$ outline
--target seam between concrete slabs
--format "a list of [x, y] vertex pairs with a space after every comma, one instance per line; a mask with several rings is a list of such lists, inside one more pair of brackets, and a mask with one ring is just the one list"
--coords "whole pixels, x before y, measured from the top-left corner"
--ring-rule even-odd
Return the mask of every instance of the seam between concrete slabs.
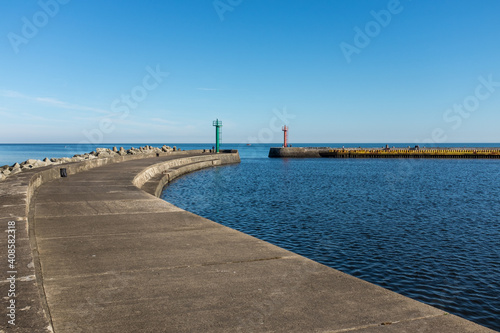
[[60, 276], [51, 278], [47, 278], [46, 281], [71, 280], [71, 279], [80, 278], [102, 276], [106, 276], [119, 274], [124, 273], [140, 273], [146, 271], [158, 272], [201, 267], [206, 267], [222, 265], [232, 265], [246, 263], [258, 262], [276, 260], [282, 260], [295, 259], [301, 256], [297, 255], [290, 255], [292, 256], [273, 257], [265, 258], [253, 259], [242, 261], [215, 262], [211, 263], [195, 264], [190, 265], [168, 266], [157, 267], [149, 269], [120, 270], [99, 273], [85, 274], [67, 276]]
[[[93, 234], [77, 235], [71, 236], [49, 237], [36, 237], [40, 240], [50, 240], [65, 239], [72, 238], [70, 239], [87, 238], [108, 237], [112, 236], [116, 236], [137, 235], [137, 232], [124, 232], [122, 233], [117, 233], [97, 234]], [[182, 232], [197, 231], [211, 229], [220, 229], [225, 227], [221, 226], [214, 225], [216, 226], [199, 227], [195, 228], [175, 229], [162, 232], [154, 232], [158, 235], [166, 234]]]
[[[43, 216], [38, 216], [38, 218], [43, 219], [58, 218], [71, 216], [69, 217], [83, 217], [102, 216], [106, 216], [127, 215], [145, 215], [145, 213], [139, 212], [137, 213], [129, 213], [125, 214], [121, 213], [104, 213], [89, 215], [57, 215], [49, 216], [41, 215]], [[176, 209], [172, 208], [172, 209], [168, 211], [164, 211], [163, 213], [173, 213], [181, 212], [185, 211], [179, 208]], [[154, 214], [153, 212], [149, 212], [149, 213]]]

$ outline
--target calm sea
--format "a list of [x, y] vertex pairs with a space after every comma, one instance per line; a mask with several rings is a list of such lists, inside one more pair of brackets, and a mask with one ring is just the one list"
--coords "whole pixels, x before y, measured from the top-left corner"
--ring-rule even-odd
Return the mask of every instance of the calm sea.
[[267, 159], [268, 144], [241, 148], [242, 164], [207, 169], [181, 177], [164, 190], [162, 197], [177, 206], [297, 253], [334, 268], [491, 328], [500, 331], [500, 160], [412, 159]]
[[[177, 206], [272, 243], [339, 270], [494, 329], [500, 330], [500, 160], [428, 159], [268, 159], [267, 154], [271, 145], [223, 144], [222, 149], [240, 149], [242, 164], [202, 170], [179, 178], [166, 188], [162, 197]], [[29, 158], [66, 157], [91, 151], [97, 147], [72, 144], [0, 144], [0, 165], [21, 162]], [[382, 147], [386, 144], [298, 144], [295, 146]], [[211, 144], [165, 144], [186, 150], [211, 148]], [[159, 146], [164, 144], [141, 143], [137, 144], [105, 144], [98, 147], [137, 147], [146, 145]], [[443, 146], [466, 147], [477, 146], [499, 148], [500, 144], [448, 144]], [[407, 146], [412, 144], [399, 144], [395, 146]]]

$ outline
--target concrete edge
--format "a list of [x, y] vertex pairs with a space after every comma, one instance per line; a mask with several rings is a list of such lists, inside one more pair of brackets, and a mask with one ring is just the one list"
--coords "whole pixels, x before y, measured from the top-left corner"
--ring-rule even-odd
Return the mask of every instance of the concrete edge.
[[[191, 157], [187, 158], [191, 163], [172, 163], [180, 160], [162, 162], [153, 165], [143, 170], [134, 178], [133, 183], [136, 187], [144, 190], [148, 193], [160, 198], [160, 196], [164, 187], [173, 180], [185, 174], [206, 168], [216, 166], [240, 163], [240, 157], [238, 152], [233, 153], [227, 153], [214, 155]], [[157, 183], [151, 185], [151, 190], [145, 190], [145, 185], [151, 181]], [[159, 175], [163, 175], [158, 179]]]

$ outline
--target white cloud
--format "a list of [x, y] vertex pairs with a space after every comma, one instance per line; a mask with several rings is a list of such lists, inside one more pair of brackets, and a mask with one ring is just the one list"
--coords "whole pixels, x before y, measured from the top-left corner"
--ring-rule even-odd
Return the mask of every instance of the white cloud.
[[221, 89], [213, 88], [197, 88], [198, 90], [205, 91], [216, 91]]
[[45, 97], [36, 97], [28, 96], [16, 91], [8, 90], [0, 90], [0, 96], [10, 98], [24, 99], [32, 102], [39, 103], [52, 106], [54, 107], [72, 110], [83, 111], [90, 111], [103, 114], [110, 114], [110, 111], [97, 108], [68, 103], [63, 101], [58, 100], [53, 98]]
[[17, 98], [27, 98], [27, 96], [25, 96], [18, 92], [10, 90], [0, 90], [0, 96], [4, 97]]
[[160, 118], [152, 118], [150, 119], [154, 122], [170, 125], [178, 125], [179, 123], [179, 122], [167, 120]]
[[58, 118], [54, 119], [55, 118], [49, 118], [41, 116], [28, 113], [22, 113], [22, 119], [26, 121], [35, 121], [39, 123], [40, 122], [46, 122], [50, 123], [59, 122], [68, 122], [72, 123], [73, 121], [69, 119], [62, 119]]
[[4, 117], [13, 119], [18, 118], [20, 118], [11, 112], [5, 112], [8, 110], [4, 108], [0, 108], [0, 115]]
[[65, 103], [52, 98], [36, 97], [33, 99], [39, 102], [55, 105], [64, 105]]

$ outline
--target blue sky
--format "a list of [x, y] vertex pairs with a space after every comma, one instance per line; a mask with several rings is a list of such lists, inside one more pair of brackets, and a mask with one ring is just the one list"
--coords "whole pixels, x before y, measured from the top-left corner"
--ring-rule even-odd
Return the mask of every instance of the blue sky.
[[288, 123], [290, 142], [439, 142], [500, 142], [500, 2], [496, 0], [473, 1], [389, 0], [356, 1], [241, 0], [113, 1], [42, 0], [40, 1], [0, 1], [0, 143], [42, 143], [213, 142], [214, 136], [213, 119], [223, 120], [223, 142], [281, 142], [280, 126]]

